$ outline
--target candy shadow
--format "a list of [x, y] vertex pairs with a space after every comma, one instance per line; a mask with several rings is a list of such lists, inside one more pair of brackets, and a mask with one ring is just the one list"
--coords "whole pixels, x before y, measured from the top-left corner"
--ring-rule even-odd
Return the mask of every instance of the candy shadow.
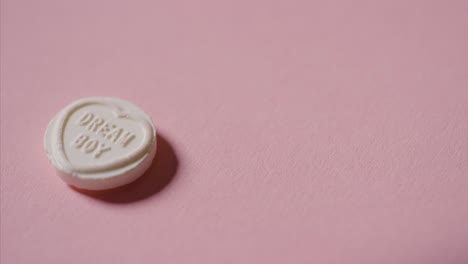
[[78, 189], [71, 186], [70, 187], [80, 193], [99, 200], [110, 203], [131, 203], [141, 201], [159, 193], [164, 189], [172, 182], [176, 175], [179, 164], [179, 161], [174, 150], [168, 141], [162, 136], [158, 134], [157, 137], [157, 152], [151, 166], [149, 168], [142, 176], [135, 181], [127, 185], [113, 189], [101, 191], [93, 191]]

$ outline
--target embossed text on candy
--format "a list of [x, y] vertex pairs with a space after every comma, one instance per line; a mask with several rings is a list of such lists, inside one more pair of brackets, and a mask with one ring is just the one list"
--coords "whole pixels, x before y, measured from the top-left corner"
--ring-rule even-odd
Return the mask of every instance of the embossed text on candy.
[[[135, 138], [134, 134], [116, 126], [117, 125], [112, 124], [90, 112], [86, 112], [78, 121], [79, 125], [89, 131], [99, 135], [118, 146], [125, 147]], [[72, 141], [72, 146], [82, 150], [83, 152], [92, 154], [94, 158], [99, 158], [104, 153], [111, 150], [111, 146], [108, 145], [107, 142], [104, 143], [97, 138], [91, 137], [85, 134], [81, 133]]]

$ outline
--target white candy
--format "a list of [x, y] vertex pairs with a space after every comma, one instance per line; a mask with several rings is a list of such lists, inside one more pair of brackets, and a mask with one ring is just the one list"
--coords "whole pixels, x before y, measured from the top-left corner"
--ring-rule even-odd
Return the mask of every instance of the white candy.
[[67, 183], [80, 189], [97, 190], [110, 189], [130, 183], [139, 177], [149, 168], [156, 152], [156, 130], [149, 116], [136, 106], [126, 101], [114, 98], [99, 97], [83, 98], [74, 102], [61, 111], [49, 124], [45, 134], [45, 150], [58, 175]]

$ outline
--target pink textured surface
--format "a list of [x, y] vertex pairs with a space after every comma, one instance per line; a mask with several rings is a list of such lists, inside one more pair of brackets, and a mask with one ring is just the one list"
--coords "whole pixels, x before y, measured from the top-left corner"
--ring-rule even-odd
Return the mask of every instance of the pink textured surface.
[[[265, 0], [129, 1], [102, 0], [68, 1], [1, 0], [1, 263], [206, 263], [449, 263], [468, 264], [468, 1], [269, 1]], [[48, 122], [58, 110], [77, 98], [94, 95], [108, 95], [127, 99], [139, 105], [152, 116], [161, 133], [159, 153], [154, 165], [144, 178], [124, 189], [96, 194], [81, 193], [67, 187], [53, 172], [42, 149], [43, 134]]]

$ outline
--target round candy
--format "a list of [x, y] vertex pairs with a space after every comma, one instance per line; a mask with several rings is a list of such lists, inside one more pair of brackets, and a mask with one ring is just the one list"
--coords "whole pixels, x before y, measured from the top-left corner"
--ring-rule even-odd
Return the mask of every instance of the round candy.
[[50, 161], [55, 168], [58, 175], [67, 183], [80, 189], [101, 190], [115, 188], [132, 182], [144, 173], [151, 164], [156, 152], [156, 130], [149, 116], [141, 109], [129, 102], [120, 99], [104, 97], [91, 97], [78, 100], [72, 103], [59, 112], [49, 124], [46, 131], [44, 142], [46, 152]]

